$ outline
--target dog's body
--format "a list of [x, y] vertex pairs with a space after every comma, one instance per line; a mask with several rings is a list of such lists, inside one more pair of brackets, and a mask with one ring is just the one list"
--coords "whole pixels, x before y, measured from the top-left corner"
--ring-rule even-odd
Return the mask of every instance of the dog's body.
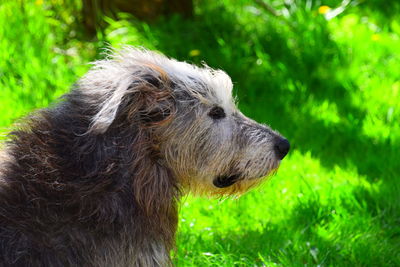
[[167, 266], [171, 264], [169, 253], [173, 248], [177, 222], [177, 203], [181, 195], [187, 191], [211, 195], [228, 195], [241, 193], [260, 183], [262, 177], [274, 171], [290, 148], [288, 142], [274, 131], [243, 116], [236, 108], [231, 98], [232, 83], [225, 73], [178, 62], [148, 51], [128, 48], [109, 59], [97, 62], [95, 66], [57, 106], [34, 113], [18, 130], [12, 132], [0, 165], [0, 266]]

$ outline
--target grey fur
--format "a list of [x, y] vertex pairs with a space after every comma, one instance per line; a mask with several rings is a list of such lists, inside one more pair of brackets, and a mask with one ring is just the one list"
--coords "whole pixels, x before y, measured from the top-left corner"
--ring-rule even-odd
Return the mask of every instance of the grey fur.
[[14, 131], [1, 157], [0, 174], [0, 266], [168, 266], [172, 264], [168, 254], [174, 247], [178, 211], [177, 204], [182, 194], [189, 193], [213, 196], [240, 195], [261, 182], [267, 176], [276, 170], [289, 148], [288, 142], [275, 131], [246, 117], [236, 108], [232, 95], [232, 81], [226, 73], [205, 66], [199, 67], [177, 61], [147, 50], [128, 47], [117, 53], [110, 53], [109, 58], [94, 63], [94, 67], [79, 81], [76, 88], [54, 107], [42, 110], [27, 118], [24, 126]]

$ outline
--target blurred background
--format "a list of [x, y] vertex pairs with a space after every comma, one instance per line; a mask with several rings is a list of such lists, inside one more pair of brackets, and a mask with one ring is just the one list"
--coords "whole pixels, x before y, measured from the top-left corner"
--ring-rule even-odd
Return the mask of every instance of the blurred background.
[[108, 46], [136, 45], [160, 51], [169, 56], [196, 64], [206, 63], [212, 67], [225, 70], [232, 78], [240, 109], [250, 118], [269, 124], [291, 140], [292, 148], [277, 174], [261, 187], [236, 200], [204, 199], [188, 196], [181, 203], [177, 251], [172, 253], [176, 266], [400, 266], [400, 2], [396, 0], [329, 0], [221, 0], [97, 0], [0, 0], [0, 133], [3, 139], [16, 120], [34, 109], [47, 106], [70, 88], [91, 66], [86, 63], [103, 57], [103, 49]]

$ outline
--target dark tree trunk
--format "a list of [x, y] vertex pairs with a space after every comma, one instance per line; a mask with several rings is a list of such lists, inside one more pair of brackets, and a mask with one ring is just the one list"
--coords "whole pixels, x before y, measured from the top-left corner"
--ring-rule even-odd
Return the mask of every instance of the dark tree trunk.
[[89, 33], [95, 33], [97, 27], [99, 27], [101, 23], [101, 15], [105, 14], [111, 16], [115, 15], [118, 11], [130, 13], [141, 20], [148, 21], [153, 21], [158, 17], [164, 15], [179, 14], [184, 17], [191, 17], [193, 14], [193, 0], [83, 0], [83, 18], [84, 24]]

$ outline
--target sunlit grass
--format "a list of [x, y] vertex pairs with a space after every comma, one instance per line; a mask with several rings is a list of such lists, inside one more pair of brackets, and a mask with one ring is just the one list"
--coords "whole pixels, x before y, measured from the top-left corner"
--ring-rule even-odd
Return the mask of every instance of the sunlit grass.
[[1, 110], [0, 127], [8, 126], [17, 118], [25, 114], [34, 108], [47, 106], [53, 100], [69, 89], [73, 83], [88, 67], [84, 64], [89, 58], [81, 58], [79, 49], [83, 46], [77, 42], [72, 41], [66, 45], [62, 43], [66, 33], [61, 30], [66, 26], [53, 18], [54, 12], [43, 8], [40, 4], [27, 1], [25, 5], [17, 1], [2, 1], [0, 7], [0, 63], [0, 104]]
[[337, 167], [331, 170], [322, 167], [318, 160], [308, 153], [304, 155], [294, 151], [283, 165], [278, 175], [260, 188], [236, 201], [225, 201], [221, 203], [215, 200], [193, 199], [189, 198], [182, 207], [179, 240], [182, 256], [176, 260], [180, 266], [198, 266], [204, 264], [211, 264], [229, 266], [234, 263], [245, 266], [277, 263], [286, 266], [295, 266], [304, 264], [313, 265], [317, 264], [338, 266], [349, 265], [375, 265], [373, 263], [384, 263], [386, 258], [392, 258], [391, 266], [396, 260], [396, 242], [388, 242], [392, 234], [385, 224], [382, 212], [386, 212], [384, 207], [380, 207], [378, 202], [381, 194], [381, 183], [371, 183], [364, 177], [359, 175], [354, 168], [344, 169]]
[[292, 150], [276, 175], [263, 185], [237, 200], [218, 200], [187, 197], [182, 201], [177, 250], [174, 254], [174, 261], [180, 266], [400, 266], [400, 183], [398, 177], [400, 170], [400, 43], [399, 4], [391, 1], [393, 11], [387, 9], [377, 1], [363, 2], [356, 6], [350, 4], [343, 13], [327, 21], [324, 16], [328, 9], [339, 5], [340, 1], [295, 1], [288, 7], [274, 2], [274, 7], [284, 15], [275, 19], [252, 1], [204, 1], [196, 6], [196, 18], [190, 21], [175, 17], [152, 24], [141, 23], [124, 14], [120, 20], [107, 18], [108, 25], [99, 41], [91, 42], [75, 38], [67, 23], [74, 20], [68, 9], [63, 9], [62, 19], [43, 2], [26, 3], [24, 9], [15, 1], [2, 1], [0, 7], [0, 25], [8, 25], [0, 28], [0, 127], [9, 127], [13, 121], [34, 108], [46, 106], [57, 97], [68, 90], [76, 79], [88, 69], [86, 62], [100, 56], [97, 51], [107, 43], [119, 47], [125, 44], [139, 45], [158, 50], [179, 59], [197, 63], [206, 62], [212, 67], [225, 69], [232, 77], [241, 110], [248, 115], [277, 129], [291, 140]]

